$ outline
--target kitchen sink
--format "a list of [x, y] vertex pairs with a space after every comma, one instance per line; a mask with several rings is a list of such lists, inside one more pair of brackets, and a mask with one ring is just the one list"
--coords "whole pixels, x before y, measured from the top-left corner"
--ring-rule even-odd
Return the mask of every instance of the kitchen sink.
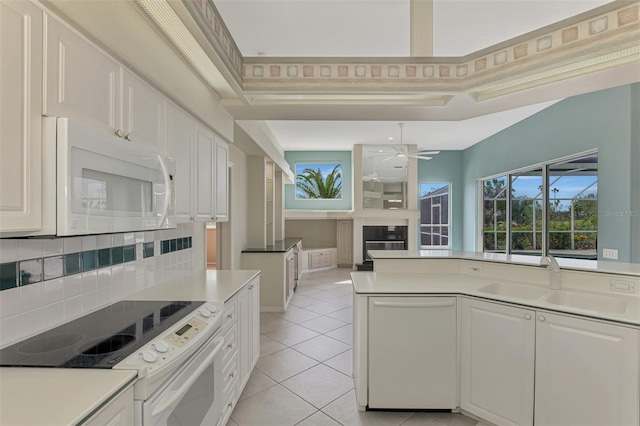
[[522, 285], [499, 283], [492, 283], [477, 290], [484, 293], [496, 295], [511, 297], [530, 300], [538, 299], [547, 293], [547, 289], [539, 287]]
[[624, 314], [627, 308], [626, 301], [610, 297], [585, 294], [562, 291], [557, 291], [552, 293], [546, 298], [546, 302], [557, 305], [571, 307], [586, 310], [616, 314]]

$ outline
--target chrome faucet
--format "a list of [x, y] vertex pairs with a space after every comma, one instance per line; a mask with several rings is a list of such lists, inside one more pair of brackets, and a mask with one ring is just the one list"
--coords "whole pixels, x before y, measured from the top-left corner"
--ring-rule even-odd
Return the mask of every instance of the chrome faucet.
[[561, 274], [560, 267], [556, 259], [553, 256], [550, 255], [541, 257], [540, 264], [542, 266], [546, 266], [549, 272], [550, 288], [556, 290], [561, 289]]

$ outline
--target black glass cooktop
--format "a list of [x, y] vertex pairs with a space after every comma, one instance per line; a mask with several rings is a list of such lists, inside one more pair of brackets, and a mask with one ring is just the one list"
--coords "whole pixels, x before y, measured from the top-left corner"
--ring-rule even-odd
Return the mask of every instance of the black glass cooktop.
[[156, 337], [204, 303], [180, 301], [175, 302], [147, 301], [121, 301], [50, 330], [0, 350], [0, 366], [27, 367], [101, 368], [110, 368]]

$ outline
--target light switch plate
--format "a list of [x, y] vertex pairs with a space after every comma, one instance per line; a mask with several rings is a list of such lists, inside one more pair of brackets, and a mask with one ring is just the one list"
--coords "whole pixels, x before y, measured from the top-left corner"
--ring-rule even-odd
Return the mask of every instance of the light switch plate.
[[618, 259], [618, 250], [616, 249], [603, 249], [603, 258], [612, 259]]

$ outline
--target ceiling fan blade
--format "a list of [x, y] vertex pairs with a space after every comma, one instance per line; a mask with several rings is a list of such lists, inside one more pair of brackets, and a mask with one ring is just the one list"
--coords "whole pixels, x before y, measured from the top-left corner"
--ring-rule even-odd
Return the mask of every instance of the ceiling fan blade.
[[413, 158], [425, 160], [431, 160], [433, 157], [417, 155], [410, 155], [407, 157]]
[[436, 151], [421, 150], [417, 151], [417, 154], [422, 155], [422, 154], [427, 155], [435, 155], [440, 153], [440, 151]]
[[384, 159], [380, 161], [385, 162], [394, 158], [397, 158], [397, 156], [393, 155], [394, 156], [390, 156], [385, 159]]

